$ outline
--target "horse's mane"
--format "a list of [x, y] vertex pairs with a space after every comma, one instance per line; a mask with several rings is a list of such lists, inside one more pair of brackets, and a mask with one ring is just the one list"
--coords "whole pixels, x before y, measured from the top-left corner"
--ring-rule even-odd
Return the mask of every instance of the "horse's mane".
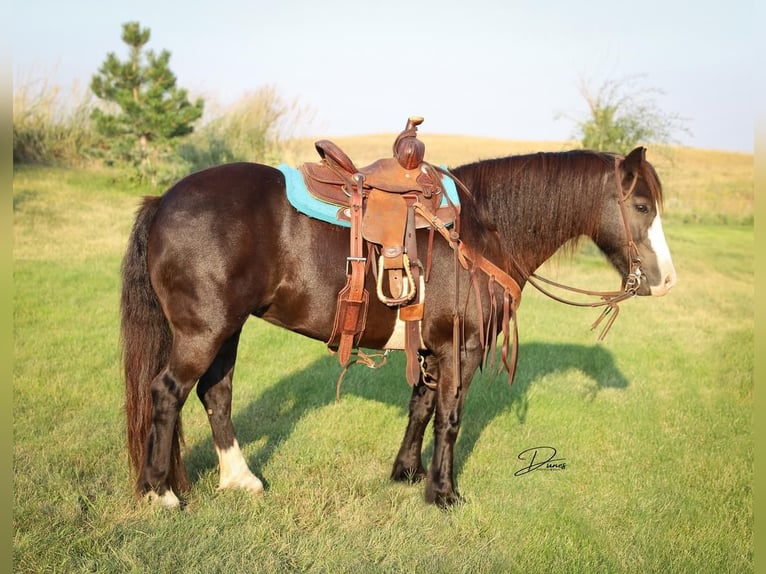
[[[576, 150], [563, 152], [545, 152], [487, 160], [464, 165], [450, 171], [471, 190], [473, 198], [461, 202], [461, 234], [473, 241], [476, 248], [486, 251], [492, 250], [498, 239], [516, 255], [523, 253], [553, 253], [563, 245], [572, 253], [581, 237], [594, 234], [598, 226], [602, 203], [608, 191], [607, 184], [614, 169], [614, 155], [586, 150]], [[648, 162], [643, 162], [641, 175], [652, 198], [661, 206], [661, 186], [655, 171]]]

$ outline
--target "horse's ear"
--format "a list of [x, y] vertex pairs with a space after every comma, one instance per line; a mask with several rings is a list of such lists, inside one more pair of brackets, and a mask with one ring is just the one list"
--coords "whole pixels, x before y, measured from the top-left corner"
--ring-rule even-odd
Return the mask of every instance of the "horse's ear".
[[634, 174], [640, 172], [641, 167], [645, 160], [646, 147], [638, 146], [624, 158], [623, 166], [626, 174]]

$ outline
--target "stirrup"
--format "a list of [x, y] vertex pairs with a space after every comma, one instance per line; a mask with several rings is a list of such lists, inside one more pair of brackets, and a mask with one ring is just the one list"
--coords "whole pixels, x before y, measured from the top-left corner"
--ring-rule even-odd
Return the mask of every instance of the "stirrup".
[[389, 306], [398, 306], [408, 302], [415, 297], [416, 289], [411, 270], [409, 257], [404, 252], [402, 259], [408, 285], [408, 291], [404, 296], [398, 297], [388, 297], [383, 292], [384, 260], [384, 256], [380, 255], [378, 264], [377, 285], [377, 295], [380, 301]]

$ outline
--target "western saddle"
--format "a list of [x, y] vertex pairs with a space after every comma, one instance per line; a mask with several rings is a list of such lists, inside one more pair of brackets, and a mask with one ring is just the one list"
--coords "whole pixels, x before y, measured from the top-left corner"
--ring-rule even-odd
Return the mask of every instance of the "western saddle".
[[[316, 141], [315, 146], [322, 161], [316, 163], [305, 163], [300, 167], [307, 188], [312, 196], [339, 207], [338, 218], [350, 222], [350, 250], [346, 265], [347, 282], [338, 295], [333, 332], [327, 344], [330, 349], [337, 349], [339, 363], [347, 368], [351, 354], [365, 328], [369, 296], [365, 286], [365, 275], [371, 269], [375, 280], [377, 297], [382, 303], [398, 309], [398, 315], [405, 325], [404, 349], [407, 357], [406, 377], [410, 385], [416, 385], [422, 372], [426, 385], [431, 377], [419, 361], [420, 323], [423, 317], [423, 302], [421, 281], [428, 282], [434, 233], [439, 232], [452, 248], [455, 256], [456, 284], [453, 314], [454, 370], [453, 385], [460, 385], [460, 314], [457, 284], [457, 267], [479, 269], [488, 276], [490, 292], [496, 285], [503, 289], [503, 313], [502, 328], [504, 336], [502, 359], [512, 382], [515, 369], [518, 343], [515, 318], [521, 292], [517, 282], [504, 271], [459, 241], [460, 206], [450, 200], [443, 184], [443, 177], [449, 177], [470, 199], [470, 191], [449, 172], [424, 161], [425, 146], [417, 137], [417, 126], [424, 122], [422, 117], [411, 117], [393, 143], [393, 157], [380, 159], [359, 170], [345, 152], [328, 140]], [[480, 324], [480, 335], [485, 351], [493, 350], [498, 324], [490, 320], [486, 329]], [[425, 261], [419, 259], [416, 229], [430, 229]], [[510, 365], [508, 359], [510, 341], [514, 341]], [[367, 257], [363, 256], [363, 241], [367, 241]], [[369, 264], [377, 255], [377, 265]], [[475, 274], [471, 276], [476, 290]], [[512, 320], [513, 334], [508, 330]]]
[[[385, 304], [399, 309], [399, 316], [405, 323], [405, 350], [407, 354], [407, 380], [414, 385], [421, 374], [417, 354], [420, 343], [420, 321], [423, 315], [423, 302], [420, 293], [421, 277], [429, 273], [433, 231], [437, 230], [449, 237], [448, 225], [457, 228], [459, 221], [459, 206], [450, 201], [442, 182], [442, 175], [449, 173], [424, 161], [425, 145], [417, 137], [417, 127], [424, 120], [420, 117], [411, 117], [393, 143], [393, 157], [380, 159], [358, 170], [349, 156], [331, 141], [321, 140], [314, 143], [321, 160], [317, 163], [305, 163], [300, 168], [309, 192], [319, 199], [339, 207], [338, 218], [351, 222], [350, 253], [346, 264], [347, 282], [339, 294], [333, 332], [327, 346], [337, 349], [339, 363], [347, 365], [352, 350], [365, 328], [369, 295], [364, 287], [365, 276], [370, 267], [369, 257], [377, 256], [377, 265], [372, 266], [378, 299]], [[420, 261], [415, 230], [430, 227], [431, 233], [426, 261]], [[363, 253], [363, 240], [367, 242], [367, 258]]]

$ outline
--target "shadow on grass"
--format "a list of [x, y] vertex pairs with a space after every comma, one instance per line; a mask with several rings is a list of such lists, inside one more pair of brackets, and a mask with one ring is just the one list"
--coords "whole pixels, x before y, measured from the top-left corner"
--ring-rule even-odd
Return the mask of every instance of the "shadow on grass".
[[[531, 384], [547, 375], [574, 369], [582, 372], [594, 382], [583, 399], [591, 401], [602, 388], [626, 388], [629, 382], [615, 365], [612, 354], [601, 346], [562, 344], [529, 343], [520, 345], [518, 366], [514, 384], [508, 387], [506, 372], [498, 374], [476, 373], [465, 404], [455, 457], [455, 475], [458, 476], [485, 428], [500, 414], [510, 412], [523, 425], [529, 406], [528, 393]], [[251, 442], [264, 441], [264, 445], [247, 462], [259, 476], [281, 443], [288, 439], [296, 426], [309, 412], [335, 403], [335, 382], [341, 369], [334, 358], [328, 355], [313, 362], [309, 367], [287, 376], [266, 390], [254, 401], [243, 409], [235, 408], [234, 424], [240, 444], [244, 446]], [[359, 366], [352, 367], [346, 375], [341, 390], [341, 400], [350, 395], [396, 407], [406, 416], [411, 392], [404, 379], [404, 353], [392, 353], [386, 366], [379, 370], [372, 370]], [[217, 464], [212, 445], [212, 438], [192, 446], [187, 458], [187, 468], [193, 481]], [[396, 443], [391, 445], [391, 463], [400, 445]], [[423, 451], [427, 468], [431, 452], [429, 447]]]

